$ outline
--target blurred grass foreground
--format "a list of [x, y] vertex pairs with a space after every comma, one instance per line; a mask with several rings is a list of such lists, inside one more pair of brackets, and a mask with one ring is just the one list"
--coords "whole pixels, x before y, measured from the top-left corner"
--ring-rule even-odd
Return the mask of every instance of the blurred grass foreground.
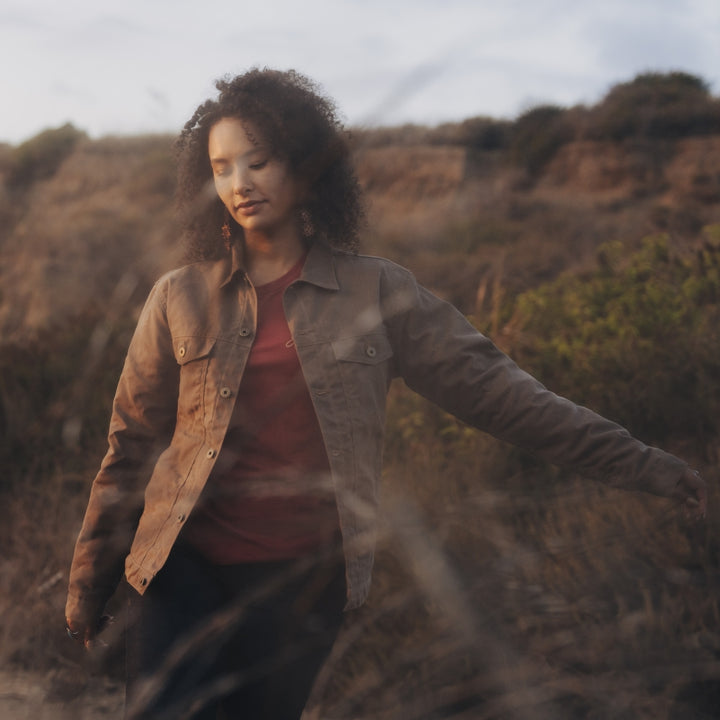
[[[398, 385], [391, 389], [379, 558], [370, 601], [345, 628], [318, 683], [315, 717], [329, 719], [687, 719], [720, 717], [720, 550], [717, 491], [720, 411], [720, 102], [701, 79], [682, 73], [648, 74], [617, 86], [595, 107], [536, 107], [512, 122], [480, 117], [444, 126], [356, 129], [353, 134], [359, 172], [371, 206], [365, 251], [387, 256], [410, 268], [423, 284], [455, 303], [478, 327], [552, 389], [619, 421], [643, 440], [677, 453], [702, 470], [710, 486], [710, 515], [705, 525], [689, 525], [666, 500], [620, 491], [578, 478], [463, 426]], [[63, 611], [68, 565], [92, 478], [104, 452], [110, 402], [139, 307], [153, 280], [180, 258], [172, 206], [174, 175], [168, 136], [90, 139], [70, 125], [46, 131], [17, 147], [0, 145], [0, 493], [4, 510], [0, 533], [0, 718], [118, 718], [121, 709], [122, 647], [118, 622], [95, 659], [86, 658], [63, 634]]]

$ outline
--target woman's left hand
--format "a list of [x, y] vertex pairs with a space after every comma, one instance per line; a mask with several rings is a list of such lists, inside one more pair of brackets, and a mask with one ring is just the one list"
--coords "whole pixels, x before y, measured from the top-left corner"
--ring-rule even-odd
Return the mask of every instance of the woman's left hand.
[[686, 512], [689, 518], [695, 520], [701, 520], [705, 518], [707, 509], [707, 490], [706, 483], [697, 471], [687, 468], [679, 480], [672, 497], [683, 503]]

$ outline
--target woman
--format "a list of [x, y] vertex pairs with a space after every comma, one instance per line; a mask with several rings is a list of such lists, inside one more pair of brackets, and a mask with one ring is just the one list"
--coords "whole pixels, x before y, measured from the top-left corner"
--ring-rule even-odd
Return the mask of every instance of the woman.
[[410, 273], [389, 261], [356, 255], [361, 202], [348, 147], [332, 106], [305, 78], [293, 72], [254, 70], [218, 85], [219, 97], [200, 106], [179, 137], [180, 201], [197, 261], [163, 277], [152, 290], [133, 337], [114, 403], [107, 454], [95, 481], [73, 561], [66, 613], [69, 634], [88, 645], [101, 627], [103, 609], [125, 570], [135, 620], [128, 645], [135, 668], [129, 675], [132, 717], [215, 717], [219, 705], [227, 717], [298, 718], [316, 673], [337, 632], [343, 611], [363, 604], [370, 586], [387, 387], [393, 376], [471, 425], [595, 478], [687, 502], [698, 517], [705, 515], [704, 481], [681, 460], [638, 442], [619, 426], [546, 390], [472, 328], [458, 311], [419, 287]]

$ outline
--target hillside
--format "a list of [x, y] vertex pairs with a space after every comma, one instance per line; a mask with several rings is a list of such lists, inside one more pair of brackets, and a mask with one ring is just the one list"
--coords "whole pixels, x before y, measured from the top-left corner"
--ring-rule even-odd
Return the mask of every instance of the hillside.
[[5, 202], [16, 201], [13, 229], [0, 245], [0, 326], [7, 343], [109, 305], [116, 288], [139, 284], [146, 289], [154, 277], [178, 261], [171, 248], [174, 240], [172, 197], [174, 178], [169, 152], [169, 138], [105, 139], [93, 142], [81, 139], [50, 177], [40, 179], [22, 193], [19, 203], [6, 188]]
[[505, 290], [515, 293], [551, 279], [566, 270], [578, 271], [594, 266], [597, 248], [606, 241], [623, 240], [631, 251], [646, 234], [669, 232], [673, 242], [682, 247], [698, 242], [702, 227], [720, 217], [720, 135], [680, 139], [661, 148], [652, 143], [640, 148], [619, 142], [571, 141], [562, 147], [532, 181], [524, 170], [506, 162], [499, 152], [480, 152], [454, 146], [423, 145], [377, 148], [359, 152], [358, 167], [370, 201], [372, 231], [365, 246], [411, 267], [425, 283], [469, 312], [476, 310], [477, 291], [500, 272]]
[[[479, 153], [463, 146], [427, 144], [357, 149], [358, 172], [369, 203], [369, 229], [364, 240], [365, 251], [387, 256], [411, 268], [425, 284], [470, 312], [475, 310], [477, 291], [500, 272], [507, 290], [514, 293], [557, 276], [562, 271], [592, 267], [599, 244], [619, 238], [632, 246], [648, 233], [669, 232], [676, 244], [685, 245], [697, 242], [701, 228], [720, 216], [720, 135], [681, 139], [667, 147], [626, 148], [622, 143], [581, 141], [565, 144], [531, 184], [522, 169], [505, 163], [498, 152]], [[5, 343], [105, 305], [120, 282], [138, 284], [137, 300], [161, 272], [177, 264], [182, 250], [173, 221], [171, 139], [165, 136], [128, 139], [81, 140], [52, 176], [34, 184], [9, 234], [2, 238], [0, 257], [0, 326]]]

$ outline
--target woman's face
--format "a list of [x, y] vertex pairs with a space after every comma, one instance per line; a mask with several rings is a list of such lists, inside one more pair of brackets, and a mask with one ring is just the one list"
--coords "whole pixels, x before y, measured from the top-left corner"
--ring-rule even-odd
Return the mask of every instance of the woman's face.
[[244, 229], [246, 240], [261, 235], [269, 238], [288, 232], [297, 234], [297, 211], [301, 198], [299, 187], [286, 163], [272, 154], [254, 128], [236, 118], [228, 117], [220, 120], [212, 127], [209, 134], [208, 149], [215, 187], [219, 197], [235, 221]]

